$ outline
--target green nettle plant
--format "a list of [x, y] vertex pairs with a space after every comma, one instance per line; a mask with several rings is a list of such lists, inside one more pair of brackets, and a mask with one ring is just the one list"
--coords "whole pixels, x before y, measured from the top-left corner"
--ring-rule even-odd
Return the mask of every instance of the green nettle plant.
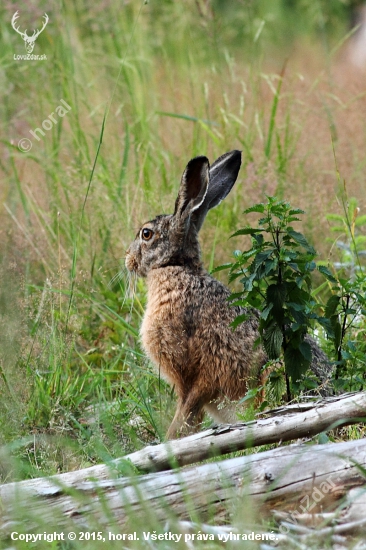
[[[243, 252], [235, 251], [235, 262], [224, 267], [230, 267], [230, 282], [238, 278], [243, 286], [243, 290], [230, 296], [234, 305], [257, 308], [260, 312], [260, 339], [270, 360], [279, 360], [284, 362], [286, 376], [287, 398], [291, 398], [291, 390], [298, 391], [301, 387], [301, 381], [312, 360], [311, 346], [304, 338], [315, 320], [320, 323], [331, 336], [333, 331], [330, 321], [319, 314], [319, 306], [311, 294], [313, 270], [317, 269], [327, 277], [334, 279], [326, 266], [317, 266], [314, 260], [316, 253], [302, 233], [294, 230], [291, 224], [299, 220], [298, 215], [305, 213], [300, 209], [293, 209], [289, 203], [273, 197], [267, 197], [267, 204], [259, 203], [245, 210], [243, 214], [256, 213], [262, 214], [257, 227], [246, 227], [236, 232], [233, 236], [250, 235], [252, 240], [251, 248]], [[246, 316], [241, 314], [234, 322], [234, 327], [245, 320]]]

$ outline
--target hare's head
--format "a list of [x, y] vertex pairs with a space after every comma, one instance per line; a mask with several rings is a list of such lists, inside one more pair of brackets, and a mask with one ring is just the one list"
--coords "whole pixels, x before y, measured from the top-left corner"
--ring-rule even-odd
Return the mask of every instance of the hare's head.
[[197, 268], [201, 265], [198, 238], [198, 233], [209, 210], [219, 204], [227, 195], [235, 183], [241, 163], [241, 153], [235, 150], [221, 156], [210, 167], [208, 159], [202, 155], [189, 161], [183, 174], [175, 206], [174, 215], [159, 215], [154, 219], [143, 224], [129, 248], [126, 257], [126, 265], [127, 269], [145, 277], [151, 269], [177, 265], [188, 267]]

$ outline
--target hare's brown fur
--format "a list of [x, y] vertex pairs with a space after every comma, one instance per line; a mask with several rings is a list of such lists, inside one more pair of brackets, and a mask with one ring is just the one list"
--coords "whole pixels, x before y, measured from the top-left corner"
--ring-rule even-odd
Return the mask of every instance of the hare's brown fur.
[[191, 423], [196, 421], [204, 407], [217, 421], [227, 421], [225, 414], [216, 407], [225, 397], [231, 400], [236, 400], [244, 396], [251, 378], [257, 379], [260, 366], [265, 363], [265, 357], [261, 348], [253, 352], [253, 344], [258, 335], [258, 319], [256, 314], [234, 331], [229, 326], [239, 312], [237, 308], [229, 307], [227, 300], [230, 293], [221, 283], [210, 276], [202, 267], [192, 270], [179, 266], [170, 266], [149, 271], [147, 278], [148, 290], [148, 303], [141, 329], [142, 344], [153, 363], [158, 366], [163, 377], [174, 386], [178, 397], [178, 405], [174, 420], [169, 429], [168, 436], [174, 436], [176, 431], [182, 427], [183, 422]]
[[[230, 306], [228, 300], [230, 292], [224, 285], [209, 275], [202, 266], [198, 235], [207, 212], [224, 198], [235, 183], [242, 159], [239, 151], [233, 151], [222, 156], [210, 167], [206, 157], [197, 157], [189, 162], [183, 175], [173, 215], [161, 215], [143, 225], [126, 254], [126, 265], [129, 270], [147, 278], [148, 297], [146, 310], [141, 329], [141, 338], [144, 349], [163, 377], [174, 387], [178, 397], [177, 411], [167, 433], [168, 438], [175, 437], [185, 424], [194, 425], [200, 421], [204, 410], [220, 422], [230, 420], [230, 406], [226, 408], [226, 401], [237, 400], [244, 396], [251, 384], [259, 380], [261, 367], [267, 361], [262, 347], [253, 347], [258, 335], [259, 312]], [[324, 360], [324, 356], [313, 342], [315, 362], [314, 372]], [[234, 330], [230, 325], [237, 315], [247, 313], [247, 320]]]

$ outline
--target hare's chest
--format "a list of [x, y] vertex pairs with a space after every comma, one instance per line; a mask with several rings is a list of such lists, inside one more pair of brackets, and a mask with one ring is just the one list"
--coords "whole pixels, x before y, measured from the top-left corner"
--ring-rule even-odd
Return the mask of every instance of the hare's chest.
[[158, 351], [158, 339], [163, 327], [161, 323], [158, 318], [151, 309], [147, 308], [140, 328], [140, 337], [143, 348], [146, 353], [151, 360], [156, 363]]
[[188, 342], [187, 333], [179, 315], [173, 312], [174, 305], [167, 301], [156, 308], [152, 304], [147, 307], [140, 330], [140, 336], [142, 345], [146, 353], [150, 359], [168, 381], [174, 382], [172, 372], [184, 362], [187, 360], [187, 352]]

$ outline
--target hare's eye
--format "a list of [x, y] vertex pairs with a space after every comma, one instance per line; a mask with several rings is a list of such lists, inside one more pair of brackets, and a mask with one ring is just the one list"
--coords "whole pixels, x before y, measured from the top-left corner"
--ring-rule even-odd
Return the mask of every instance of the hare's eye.
[[148, 241], [152, 238], [153, 234], [153, 232], [152, 230], [147, 228], [143, 228], [141, 232], [141, 236], [143, 240]]

